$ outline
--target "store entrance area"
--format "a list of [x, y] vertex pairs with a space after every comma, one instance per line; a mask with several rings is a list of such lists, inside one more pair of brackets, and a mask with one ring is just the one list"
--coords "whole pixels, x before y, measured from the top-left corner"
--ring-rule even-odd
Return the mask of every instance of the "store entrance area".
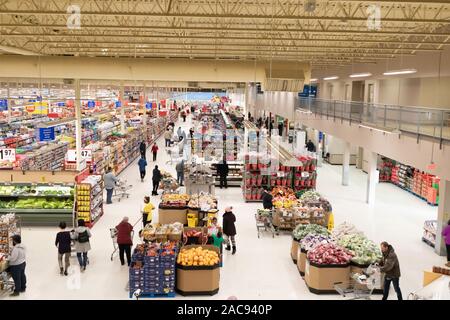
[[[118, 176], [132, 186], [129, 197], [105, 206], [103, 216], [92, 229], [91, 250], [89, 254], [89, 264], [85, 272], [79, 273], [76, 257], [72, 253], [71, 264], [77, 271], [71, 273], [68, 277], [60, 276], [57, 260], [57, 251], [54, 242], [58, 227], [26, 227], [22, 229], [23, 243], [28, 249], [27, 260], [27, 291], [18, 299], [129, 299], [128, 283], [130, 270], [125, 266], [121, 266], [117, 256], [111, 261], [113, 246], [109, 229], [119, 224], [124, 216], [128, 216], [132, 225], [142, 217], [140, 211], [144, 196], [151, 194], [151, 178], [149, 174], [142, 183], [136, 160]], [[402, 274], [400, 284], [405, 296], [421, 287], [423, 271], [431, 265], [440, 265], [445, 258], [437, 256], [420, 238], [423, 222], [436, 216], [435, 208], [390, 184], [377, 184], [377, 202], [372, 206], [365, 204], [366, 175], [360, 170], [350, 167], [351, 185], [345, 187], [341, 185], [341, 167], [324, 164], [318, 169], [317, 190], [332, 203], [335, 223], [350, 222], [376, 242], [387, 241], [395, 247], [400, 263]], [[339, 299], [340, 295], [315, 295], [308, 290], [289, 254], [289, 250], [292, 240], [291, 232], [282, 232], [274, 237], [265, 233], [258, 239], [254, 215], [262, 207], [261, 203], [245, 202], [240, 188], [216, 189], [215, 194], [218, 200], [219, 224], [225, 207], [232, 206], [236, 219], [237, 237], [237, 253], [233, 255], [225, 250], [223, 256], [223, 266], [220, 273], [220, 291], [212, 297], [187, 297], [195, 299], [226, 299], [232, 295], [240, 299]], [[160, 150], [156, 162], [152, 161], [150, 149], [147, 150], [148, 172], [157, 164], [159, 168], [176, 176], [175, 165], [169, 162], [170, 158], [165, 149], [163, 137], [157, 141]], [[180, 119], [175, 125], [176, 130], [180, 127], [187, 133], [192, 125], [190, 115], [185, 123]], [[134, 242], [142, 225], [139, 221], [135, 228]], [[151, 201], [157, 208], [161, 197], [152, 197]], [[154, 211], [153, 220], [158, 221], [158, 210]], [[185, 298], [177, 294], [176, 299]], [[373, 299], [382, 298], [376, 294]], [[7, 295], [1, 299], [10, 299]], [[391, 299], [396, 297], [391, 293]]]

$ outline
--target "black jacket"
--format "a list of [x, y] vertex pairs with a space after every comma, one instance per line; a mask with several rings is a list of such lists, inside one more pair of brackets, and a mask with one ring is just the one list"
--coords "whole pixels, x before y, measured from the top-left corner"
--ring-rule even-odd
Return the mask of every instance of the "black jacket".
[[58, 248], [58, 252], [59, 254], [70, 253], [71, 251], [71, 236], [69, 231], [62, 231], [57, 233], [56, 237], [55, 244]]
[[217, 166], [217, 174], [220, 176], [227, 176], [229, 172], [229, 167], [227, 163], [218, 163]]
[[264, 192], [262, 196], [263, 205], [264, 209], [272, 209], [273, 207], [273, 202], [272, 204], [273, 198], [273, 197], [270, 193], [266, 192]]
[[153, 171], [153, 173], [152, 180], [155, 181], [161, 181], [161, 174], [160, 170], [155, 168]]
[[143, 153], [146, 151], [146, 144], [143, 142], [141, 142], [139, 148], [140, 148], [140, 152]]
[[236, 235], [236, 230], [235, 225], [236, 219], [235, 215], [231, 212], [225, 212], [223, 215], [223, 233], [228, 236], [232, 236]]

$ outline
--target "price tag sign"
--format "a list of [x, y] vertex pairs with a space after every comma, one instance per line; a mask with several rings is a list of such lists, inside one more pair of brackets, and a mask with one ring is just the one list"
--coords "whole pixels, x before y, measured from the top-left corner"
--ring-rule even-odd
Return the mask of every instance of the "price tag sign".
[[304, 170], [301, 174], [303, 178], [308, 178], [310, 176], [309, 172], [306, 172]]
[[[87, 162], [91, 162], [92, 160], [92, 150], [88, 149], [82, 149], [81, 152], [81, 159], [86, 161]], [[69, 149], [67, 153], [67, 161], [70, 162], [76, 162], [77, 160], [77, 154], [75, 149]]]
[[0, 161], [5, 161], [14, 162], [16, 159], [16, 150], [14, 149], [4, 148], [0, 148]]

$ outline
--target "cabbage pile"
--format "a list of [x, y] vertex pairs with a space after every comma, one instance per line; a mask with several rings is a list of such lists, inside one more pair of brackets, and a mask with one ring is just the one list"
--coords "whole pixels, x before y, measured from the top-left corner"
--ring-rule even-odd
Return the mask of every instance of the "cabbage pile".
[[325, 244], [320, 244], [314, 247], [312, 250], [308, 251], [307, 257], [309, 261], [317, 264], [326, 265], [345, 265], [349, 263], [352, 258], [352, 253], [348, 251], [348, 250], [333, 243], [329, 243]]
[[311, 233], [307, 235], [300, 241], [300, 247], [305, 250], [308, 251], [312, 249], [319, 244], [325, 244], [330, 242], [331, 241], [328, 235], [316, 234]]
[[348, 235], [355, 234], [363, 235], [363, 233], [357, 229], [356, 228], [353, 224], [345, 222], [342, 223], [335, 228], [334, 229], [331, 236], [336, 241], [343, 237], [344, 235]]
[[300, 240], [307, 236], [309, 234], [315, 234], [320, 235], [329, 236], [329, 231], [325, 227], [315, 224], [299, 224], [301, 225], [297, 225], [293, 232], [293, 235], [296, 240]]
[[374, 263], [380, 260], [382, 256], [381, 251], [377, 245], [372, 241], [367, 238], [364, 235], [358, 234], [343, 235], [338, 241], [339, 245], [349, 250], [353, 253], [354, 256], [351, 261], [361, 265], [365, 265], [369, 264]]

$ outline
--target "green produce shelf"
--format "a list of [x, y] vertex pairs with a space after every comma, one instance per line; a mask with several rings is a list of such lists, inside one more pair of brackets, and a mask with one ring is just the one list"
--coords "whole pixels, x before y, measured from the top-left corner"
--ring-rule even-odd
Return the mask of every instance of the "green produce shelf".
[[20, 209], [16, 208], [12, 209], [2, 208], [0, 209], [0, 213], [38, 213], [36, 214], [43, 213], [68, 213], [72, 214], [73, 209]]
[[73, 195], [36, 195], [30, 194], [28, 195], [0, 195], [0, 198], [18, 198], [16, 197], [25, 198], [50, 198], [48, 197], [55, 198], [72, 198], [75, 196]]

